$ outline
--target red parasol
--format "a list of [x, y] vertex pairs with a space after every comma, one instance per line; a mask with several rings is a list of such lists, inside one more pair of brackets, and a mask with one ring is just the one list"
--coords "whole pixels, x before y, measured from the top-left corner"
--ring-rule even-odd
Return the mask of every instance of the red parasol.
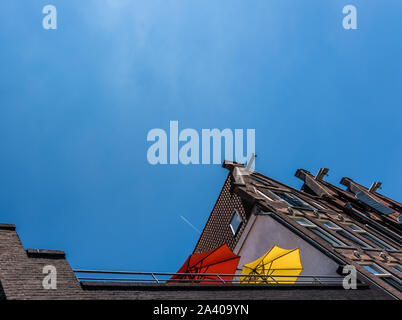
[[[227, 245], [228, 244], [224, 244], [212, 250], [196, 254], [191, 254], [177, 273], [191, 273], [195, 274], [199, 273], [208, 274], [234, 274], [240, 258], [240, 256], [235, 255]], [[227, 281], [233, 280], [233, 276], [220, 276], [220, 280], [218, 276], [194, 275], [175, 275], [167, 282], [203, 282], [202, 280], [210, 280], [205, 282], [208, 283], [221, 282], [221, 279]], [[185, 281], [171, 281], [172, 279], [183, 280]], [[218, 280], [216, 281], [209, 281], [211, 280]]]

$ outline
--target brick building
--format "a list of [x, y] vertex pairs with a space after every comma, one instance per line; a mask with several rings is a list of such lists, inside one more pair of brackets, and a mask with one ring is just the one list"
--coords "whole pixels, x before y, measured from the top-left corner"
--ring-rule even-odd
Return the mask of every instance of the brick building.
[[[210, 250], [226, 242], [232, 250], [241, 257], [237, 273], [241, 272], [242, 266], [258, 258], [274, 245], [288, 249], [299, 248], [303, 267], [300, 279], [314, 277], [310, 283], [298, 281], [294, 284], [190, 283], [167, 283], [163, 281], [147, 282], [102, 278], [79, 278], [80, 271], [73, 271], [62, 251], [24, 249], [13, 224], [0, 224], [0, 299], [207, 299], [252, 299], [401, 299], [401, 291], [401, 221], [402, 205], [376, 192], [381, 183], [374, 183], [369, 189], [348, 178], [343, 178], [341, 182], [347, 189], [339, 188], [325, 181], [324, 177], [328, 170], [323, 168], [314, 176], [306, 170], [298, 170], [295, 175], [305, 183], [299, 191], [256, 172], [243, 176], [240, 171], [244, 165], [226, 161], [222, 166], [230, 171], [193, 253]], [[325, 278], [342, 278], [341, 272], [343, 265], [353, 265], [357, 271], [358, 284], [356, 290], [345, 290], [341, 283], [326, 283]], [[57, 270], [57, 288], [44, 289], [44, 267], [51, 265]], [[127, 277], [130, 273], [108, 272], [103, 274], [123, 274]]]
[[325, 181], [324, 177], [329, 170], [324, 167], [315, 176], [306, 170], [298, 169], [295, 175], [304, 182], [301, 190], [297, 190], [256, 172], [249, 175], [240, 174], [243, 166], [232, 162], [225, 162], [223, 166], [230, 171], [214, 208], [195, 248], [194, 253], [208, 250], [226, 242], [236, 254], [240, 255], [239, 272], [244, 264], [255, 260], [262, 256], [267, 250], [275, 245], [287, 249], [300, 248], [303, 270], [301, 274], [329, 276], [339, 275], [343, 266], [350, 265], [355, 267], [361, 281], [372, 288], [377, 287], [384, 293], [399, 299], [402, 297], [402, 275], [401, 218], [402, 208], [401, 204], [378, 193], [381, 183], [375, 181], [369, 189], [348, 178], [343, 178], [340, 183], [347, 188], [344, 190]]

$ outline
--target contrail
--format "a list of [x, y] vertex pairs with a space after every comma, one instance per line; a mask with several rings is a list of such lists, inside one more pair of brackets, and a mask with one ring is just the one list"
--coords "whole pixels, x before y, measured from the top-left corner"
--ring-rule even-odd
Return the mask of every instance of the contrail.
[[201, 234], [200, 230], [199, 230], [185, 218], [186, 217], [180, 216], [187, 224], [200, 234]]

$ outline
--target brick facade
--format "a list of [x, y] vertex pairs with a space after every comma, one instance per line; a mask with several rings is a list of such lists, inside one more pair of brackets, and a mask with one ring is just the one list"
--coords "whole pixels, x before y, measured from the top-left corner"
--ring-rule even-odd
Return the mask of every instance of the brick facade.
[[[233, 250], [245, 227], [252, 210], [252, 204], [244, 200], [238, 195], [233, 192], [233, 177], [229, 174], [224, 184], [220, 194], [213, 209], [196, 246], [193, 253], [197, 253], [213, 249], [225, 243]], [[236, 209], [243, 219], [243, 223], [235, 236], [234, 237], [229, 225], [235, 211]]]
[[[301, 190], [297, 190], [273, 179], [256, 172], [250, 175], [236, 176], [237, 168], [244, 166], [233, 162], [225, 162], [223, 166], [230, 172], [220, 195], [196, 247], [196, 252], [219, 245], [226, 241], [232, 248], [236, 246], [244, 233], [243, 238], [249, 238], [247, 225], [250, 219], [250, 213], [254, 215], [260, 212], [266, 212], [299, 237], [305, 240], [340, 265], [353, 265], [361, 276], [374, 287], [380, 287], [384, 292], [396, 298], [402, 299], [401, 284], [397, 290], [396, 285], [391, 285], [383, 279], [389, 279], [401, 283], [402, 279], [401, 274], [393, 266], [402, 266], [401, 225], [398, 220], [402, 212], [402, 205], [397, 202], [360, 185], [348, 178], [342, 178], [341, 183], [349, 188], [344, 190], [325, 181], [320, 177], [315, 177], [305, 170], [300, 169], [296, 172], [296, 176], [305, 182]], [[248, 213], [243, 216], [243, 225], [238, 235], [234, 237], [232, 232], [229, 228], [230, 218], [235, 209]], [[339, 245], [332, 244], [311, 229], [299, 224], [299, 219], [305, 219], [315, 226], [314, 231], [318, 228], [340, 243]], [[367, 265], [381, 268], [383, 273], [388, 274], [384, 277], [376, 275], [365, 269]], [[370, 203], [365, 203], [357, 198], [358, 193], [364, 193], [367, 198], [372, 199]], [[381, 205], [395, 211], [390, 214], [384, 215], [381, 211]], [[249, 205], [247, 212], [240, 205], [246, 199]], [[326, 226], [330, 223], [338, 228], [339, 232]], [[361, 231], [351, 230], [351, 225]], [[269, 237], [268, 229], [265, 236]], [[322, 169], [324, 173], [329, 169]]]
[[[7, 299], [73, 299], [82, 294], [82, 289], [65, 257], [64, 252], [56, 251], [48, 251], [24, 250], [14, 225], [0, 225], [0, 280], [3, 291]], [[42, 282], [46, 275], [43, 272], [43, 268], [48, 265], [55, 266], [57, 273], [57, 290], [44, 289]]]

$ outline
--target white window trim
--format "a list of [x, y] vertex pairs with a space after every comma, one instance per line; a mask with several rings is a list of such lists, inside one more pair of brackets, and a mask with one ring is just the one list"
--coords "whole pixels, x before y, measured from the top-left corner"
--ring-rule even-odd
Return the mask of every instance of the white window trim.
[[[303, 217], [298, 217], [294, 219], [296, 220], [296, 221], [299, 225], [309, 228], [317, 228], [318, 226], [314, 224], [314, 223], [307, 219]], [[301, 223], [299, 223], [299, 221], [304, 221]]]
[[266, 198], [271, 201], [275, 201], [276, 200], [272, 199], [262, 192], [256, 188], [257, 193], [258, 193]]
[[[327, 222], [322, 223], [326, 226], [324, 227], [328, 227], [326, 228], [333, 230], [342, 230], [344, 229], [331, 221], [327, 221]], [[333, 226], [328, 226], [327, 224], [331, 224]]]
[[374, 268], [372, 269], [377, 269], [382, 273], [375, 274], [370, 271], [366, 269], [364, 269], [376, 276], [381, 277], [391, 277], [392, 275], [387, 271], [375, 263], [365, 263], [360, 265], [362, 265], [362, 267], [367, 266]]
[[[239, 212], [237, 211], [239, 210], [235, 210], [230, 221], [229, 225], [234, 236], [235, 235], [236, 235], [239, 230], [241, 225], [243, 222], [243, 220]], [[237, 230], [234, 230], [233, 225], [232, 227], [232, 222], [235, 217], [235, 216], [239, 216], [238, 217], [240, 220], [239, 227], [238, 225]]]
[[401, 265], [397, 263], [392, 263], [388, 265], [395, 270], [397, 272], [401, 274], [402, 274], [402, 265]]

